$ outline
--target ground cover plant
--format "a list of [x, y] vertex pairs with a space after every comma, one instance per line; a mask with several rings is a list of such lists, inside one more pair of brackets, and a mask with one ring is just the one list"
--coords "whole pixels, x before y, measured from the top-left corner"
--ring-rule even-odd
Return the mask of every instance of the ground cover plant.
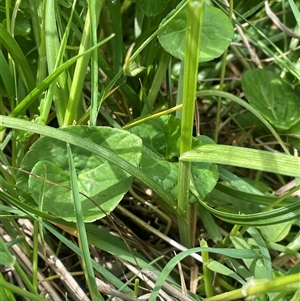
[[1, 1], [0, 48], [1, 145], [0, 170], [1, 229], [0, 250], [0, 300], [229, 300], [300, 301], [300, 234], [300, 179], [300, 19], [300, 4], [293, 0], [270, 1], [166, 0], [80, 0], [14, 1]]

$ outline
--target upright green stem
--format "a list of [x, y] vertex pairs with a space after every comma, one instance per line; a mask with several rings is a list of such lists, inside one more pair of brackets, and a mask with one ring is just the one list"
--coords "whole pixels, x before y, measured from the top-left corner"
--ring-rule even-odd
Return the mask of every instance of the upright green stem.
[[[194, 122], [195, 97], [197, 81], [199, 54], [199, 48], [201, 35], [203, 6], [203, 0], [190, 0], [188, 4], [187, 27], [185, 50], [184, 75], [183, 84], [183, 98], [182, 113], [181, 132], [180, 155], [187, 151], [191, 150], [192, 144], [192, 133]], [[191, 215], [189, 205], [189, 193], [191, 162], [183, 162], [179, 161], [178, 188], [178, 209], [180, 216], [178, 220], [181, 243], [187, 247], [192, 247], [194, 237], [193, 233], [195, 228], [196, 219], [194, 214]], [[194, 217], [190, 219], [192, 215]]]
[[[204, 284], [206, 297], [212, 297], [213, 295], [212, 277], [211, 272], [207, 266], [208, 265], [210, 260], [209, 257], [209, 253], [206, 251], [202, 251], [201, 253], [203, 260], [203, 266]], [[207, 243], [203, 238], [200, 242], [200, 246], [203, 247], [208, 247]]]
[[[94, 126], [96, 124], [98, 112], [97, 108], [98, 98], [98, 49], [94, 49], [91, 55], [91, 93], [92, 91], [91, 100], [90, 125]], [[97, 44], [97, 22], [96, 3], [94, 3], [98, 0], [89, 0], [89, 10], [91, 26], [90, 31], [91, 29], [91, 36], [92, 44], [93, 46]]]
[[[73, 123], [74, 119], [76, 119], [76, 113], [78, 108], [80, 97], [82, 92], [82, 88], [86, 73], [86, 70], [89, 62], [90, 56], [86, 55], [86, 56], [82, 57], [77, 61], [75, 70], [73, 78], [68, 102], [64, 118], [64, 125], [68, 125]], [[88, 11], [83, 32], [80, 46], [79, 50], [79, 54], [85, 51], [90, 48], [92, 39], [91, 35], [91, 31], [90, 29], [91, 25], [90, 12]], [[96, 15], [96, 26], [98, 26], [99, 17], [102, 7], [104, 3], [104, 0], [97, 0], [93, 8], [89, 7], [89, 10], [94, 8]]]

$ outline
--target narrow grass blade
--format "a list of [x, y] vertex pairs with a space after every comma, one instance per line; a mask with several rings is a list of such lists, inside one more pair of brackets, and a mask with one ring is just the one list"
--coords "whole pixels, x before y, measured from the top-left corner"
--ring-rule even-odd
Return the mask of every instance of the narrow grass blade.
[[35, 81], [31, 71], [31, 69], [26, 58], [17, 42], [16, 41], [10, 34], [2, 24], [0, 24], [0, 44], [2, 44], [6, 49], [11, 56], [15, 63], [16, 68], [17, 68], [20, 75], [28, 92], [34, 89], [35, 85]]
[[[70, 93], [66, 110], [64, 115], [64, 119], [63, 124], [68, 125], [73, 123], [74, 119], [76, 119], [76, 114], [80, 97], [82, 92], [83, 83], [86, 75], [86, 70], [90, 57], [90, 53], [92, 53], [96, 46], [90, 47], [91, 51], [87, 52], [91, 44], [91, 14], [90, 10], [94, 10], [96, 20], [99, 20], [99, 16], [102, 8], [103, 0], [99, 1], [96, 1], [94, 7], [89, 6], [88, 11], [85, 22], [83, 33], [79, 50], [79, 54], [86, 53], [86, 55], [82, 57], [77, 61], [71, 86]], [[113, 36], [111, 35], [109, 39]]]
[[238, 258], [256, 258], [259, 254], [259, 252], [252, 250], [240, 250], [217, 248], [209, 248], [197, 247], [184, 251], [177, 255], [172, 258], [164, 268], [160, 274], [158, 279], [157, 279], [155, 287], [148, 301], [155, 301], [159, 291], [163, 284], [166, 280], [169, 274], [176, 265], [182, 260], [191, 254], [206, 251], [212, 253], [224, 255], [229, 257]]
[[[41, 297], [37, 294], [32, 293], [25, 290], [24, 289], [7, 282], [5, 280], [1, 280], [1, 287], [6, 289], [7, 290], [16, 294], [23, 298], [28, 298], [29, 300], [36, 301], [46, 301], [48, 300]], [[10, 301], [14, 299], [9, 299]]]
[[80, 54], [74, 57], [63, 64], [55, 71], [46, 78], [27, 95], [17, 107], [13, 110], [9, 116], [14, 117], [21, 115], [23, 111], [24, 111], [35, 101], [38, 96], [42, 94], [44, 90], [48, 88], [51, 83], [63, 72], [69, 67], [73, 64], [81, 57], [90, 53], [93, 49], [98, 47], [102, 45], [108, 41], [113, 36], [109, 36], [109, 37], [105, 39], [99, 43], [95, 46]]
[[227, 99], [229, 99], [235, 102], [248, 110], [255, 115], [258, 119], [262, 121], [263, 123], [270, 131], [274, 136], [281, 146], [285, 153], [289, 154], [289, 152], [284, 143], [278, 134], [268, 121], [263, 118], [259, 113], [258, 111], [253, 108], [250, 104], [238, 97], [232, 94], [223, 91], [211, 90], [205, 90], [197, 92], [197, 97], [218, 96]]
[[204, 162], [215, 163], [234, 166], [259, 170], [294, 177], [300, 177], [300, 172], [299, 168], [300, 164], [300, 158], [289, 155], [241, 147], [222, 145], [207, 144], [189, 152], [184, 153], [179, 159], [183, 161], [194, 162]]
[[83, 265], [85, 272], [86, 278], [92, 299], [92, 300], [99, 301], [97, 300], [105, 301], [99, 293], [96, 282], [89, 250], [89, 246], [82, 210], [78, 185], [76, 171], [72, 154], [71, 148], [69, 144], [67, 144], [67, 151], [68, 155], [69, 167], [71, 181], [71, 185], [75, 211], [79, 243], [81, 249], [83, 253]]

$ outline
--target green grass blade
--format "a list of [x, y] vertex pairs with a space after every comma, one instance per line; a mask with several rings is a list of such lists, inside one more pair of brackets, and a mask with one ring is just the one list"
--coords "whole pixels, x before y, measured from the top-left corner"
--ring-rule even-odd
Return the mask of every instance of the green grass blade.
[[15, 93], [14, 81], [10, 71], [9, 66], [4, 56], [2, 51], [0, 49], [0, 75], [2, 79], [5, 89], [6, 89], [7, 97], [10, 98], [14, 97]]
[[[94, 49], [91, 55], [91, 94], [92, 92], [91, 99], [90, 125], [96, 125], [97, 121], [98, 113], [98, 60], [98, 49]], [[103, 5], [104, 0], [99, 1], [93, 0], [89, 0], [89, 10], [91, 26], [90, 29], [91, 41], [91, 45], [97, 45], [97, 26], [99, 15]]]
[[155, 301], [159, 291], [163, 284], [166, 280], [169, 274], [176, 265], [182, 260], [191, 254], [205, 251], [211, 253], [224, 255], [229, 257], [238, 258], [256, 258], [260, 253], [255, 250], [239, 250], [229, 249], [217, 248], [197, 247], [184, 251], [177, 255], [172, 258], [164, 268], [160, 274], [158, 279], [157, 279], [155, 287], [148, 301]]
[[185, 153], [180, 158], [179, 160], [191, 162], [205, 162], [221, 164], [247, 168], [280, 174], [293, 177], [300, 177], [300, 172], [299, 168], [300, 164], [300, 158], [294, 156], [278, 153], [240, 147], [224, 145], [217, 145], [207, 144], [196, 149]]
[[[83, 56], [77, 61], [76, 66], [73, 77], [67, 107], [64, 115], [64, 119], [63, 124], [68, 125], [72, 124], [75, 119], [76, 121], [76, 115], [81, 94], [84, 80], [85, 80], [86, 72], [90, 57], [90, 53], [95, 49], [95, 46], [91, 47], [92, 51], [87, 52], [91, 45], [91, 14], [90, 10], [95, 10], [96, 17], [95, 15], [96, 20], [99, 20], [99, 16], [102, 8], [103, 0], [99, 1], [95, 1], [96, 5], [93, 7], [89, 6], [82, 37], [80, 46], [79, 50], [79, 54], [86, 53], [87, 55]], [[112, 36], [108, 37], [110, 39]], [[108, 39], [104, 39], [107, 41]]]
[[[65, 43], [60, 44], [60, 39], [58, 31], [58, 14], [56, 14], [57, 9], [59, 4], [53, 0], [47, 0], [45, 7], [45, 32], [47, 33], [45, 39], [46, 50], [46, 54], [48, 69], [49, 74], [53, 73], [62, 62], [62, 56], [65, 50]], [[68, 88], [67, 74], [66, 73], [67, 69], [65, 69], [57, 78], [55, 83], [52, 84], [51, 89], [53, 94], [51, 98], [46, 101], [51, 102], [53, 98], [55, 105], [56, 109], [56, 113], [58, 120], [58, 122], [61, 126], [63, 122], [63, 117], [66, 107], [69, 93]]]
[[51, 83], [63, 72], [69, 67], [73, 64], [81, 57], [90, 53], [93, 49], [98, 47], [105, 43], [106, 42], [112, 37], [110, 36], [93, 47], [86, 51], [74, 57], [63, 64], [56, 70], [46, 78], [27, 95], [17, 107], [13, 110], [9, 116], [14, 117], [21, 115], [23, 111], [24, 111], [35, 101], [38, 96], [42, 94], [44, 90], [48, 88]]
[[0, 24], [0, 45], [2, 44], [6, 49], [11, 56], [19, 73], [26, 88], [28, 92], [34, 89], [35, 85], [35, 81], [30, 68], [29, 64], [20, 47], [16, 41], [10, 34], [2, 24]]
[[99, 300], [104, 301], [104, 300], [97, 289], [97, 285], [95, 279], [92, 263], [89, 250], [89, 246], [87, 237], [83, 215], [78, 185], [77, 179], [77, 175], [75, 167], [72, 153], [71, 148], [69, 144], [67, 144], [67, 150], [71, 183], [72, 194], [73, 196], [77, 227], [79, 244], [83, 254], [83, 266], [85, 271], [86, 279], [90, 292], [92, 299], [96, 301]]
[[115, 38], [111, 40], [112, 57], [113, 71], [117, 74], [121, 69], [122, 71], [122, 66], [124, 58], [123, 57], [123, 40], [124, 34], [123, 36], [122, 22], [119, 21], [122, 19], [121, 10], [121, 1], [115, 1], [113, 4], [113, 1], [108, 1], [107, 5], [111, 18], [111, 27], [113, 33], [115, 33]]
[[30, 300], [35, 301], [47, 301], [47, 299], [42, 298], [37, 294], [32, 293], [25, 290], [24, 289], [7, 282], [4, 280], [2, 280], [1, 283], [1, 287], [7, 289], [7, 290], [16, 294], [20, 296], [20, 297], [27, 298]]
[[[55, 14], [55, 8], [57, 4], [48, 0], [44, 13], [48, 20], [45, 25], [45, 30], [48, 32], [52, 32], [52, 34], [45, 37], [45, 43], [47, 50], [47, 60], [49, 72], [50, 74], [56, 70], [62, 63], [64, 54], [65, 54], [66, 46], [72, 24], [72, 20], [76, 5], [77, 1], [75, 0], [72, 5], [71, 13], [66, 28], [61, 30], [64, 34], [62, 39], [59, 44], [59, 36], [57, 28]], [[60, 76], [57, 77], [57, 81], [52, 83], [49, 88], [48, 92], [44, 100], [41, 104], [39, 108], [40, 112], [40, 122], [45, 124], [47, 121], [53, 99], [56, 109], [56, 114], [58, 121], [59, 125], [63, 125], [63, 118], [68, 99], [69, 91], [67, 76], [67, 72], [63, 72]], [[55, 46], [54, 48], [52, 44]]]
[[294, 0], [288, 0], [289, 3], [291, 8], [294, 15], [299, 28], [300, 28], [300, 12], [295, 3]]
[[207, 209], [214, 215], [222, 220], [232, 224], [248, 226], [255, 226], [253, 227], [268, 225], [276, 224], [289, 221], [294, 220], [300, 217], [300, 208], [297, 202], [289, 206], [272, 210], [265, 212], [243, 215], [245, 214], [239, 214], [229, 213], [214, 209], [209, 206], [203, 201], [199, 200], [202, 205]]
[[[263, 238], [257, 229], [253, 227], [250, 227], [247, 231], [256, 242], [261, 252], [262, 256], [262, 261], [264, 266], [264, 270], [262, 275], [255, 275], [255, 278], [266, 278], [271, 279], [272, 277], [272, 261], [269, 250], [267, 245]], [[255, 264], [255, 262], [252, 263]]]

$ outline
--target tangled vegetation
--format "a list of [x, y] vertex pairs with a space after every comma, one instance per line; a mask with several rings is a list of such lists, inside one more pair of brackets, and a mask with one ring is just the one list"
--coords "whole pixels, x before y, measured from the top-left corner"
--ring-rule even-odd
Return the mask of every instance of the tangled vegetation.
[[300, 218], [300, 157], [300, 2], [292, 0], [204, 0], [29, 0], [17, 1], [5, 0], [0, 3], [0, 77], [1, 117], [0, 200], [1, 216], [0, 261], [0, 301], [31, 300], [115, 300], [175, 300], [208, 301], [229, 300], [300, 301]]

